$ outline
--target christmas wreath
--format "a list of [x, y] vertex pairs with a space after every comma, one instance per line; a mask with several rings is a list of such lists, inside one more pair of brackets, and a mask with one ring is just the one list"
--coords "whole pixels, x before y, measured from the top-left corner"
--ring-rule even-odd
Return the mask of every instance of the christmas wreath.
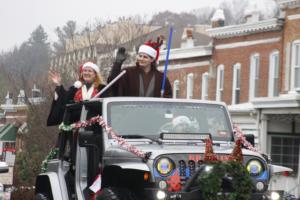
[[208, 200], [246, 200], [250, 199], [250, 195], [253, 188], [253, 184], [249, 174], [243, 165], [243, 157], [241, 149], [241, 140], [237, 140], [234, 148], [232, 153], [228, 157], [228, 162], [222, 162], [218, 160], [217, 155], [213, 151], [212, 141], [209, 138], [206, 142], [206, 146], [204, 158], [204, 162], [212, 166], [212, 169], [207, 172], [201, 173], [197, 180], [201, 188], [202, 194], [203, 199]]
[[[199, 176], [198, 181], [201, 188], [202, 194], [203, 199], [208, 200], [246, 200], [250, 199], [250, 195], [253, 188], [252, 182], [248, 172], [246, 170], [240, 163], [234, 161], [224, 162], [226, 163], [220, 162], [213, 164], [211, 171], [203, 173]], [[227, 178], [227, 182], [223, 180]]]

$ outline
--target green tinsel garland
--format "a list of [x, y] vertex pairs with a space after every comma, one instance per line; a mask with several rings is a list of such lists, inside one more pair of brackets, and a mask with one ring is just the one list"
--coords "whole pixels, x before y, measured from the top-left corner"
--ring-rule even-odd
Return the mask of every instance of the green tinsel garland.
[[[212, 165], [213, 167], [211, 171], [209, 172], [202, 173], [197, 180], [200, 185], [203, 199], [208, 200], [249, 200], [253, 186], [249, 173], [246, 170], [244, 166], [237, 162], [231, 161], [229, 162], [218, 162]], [[232, 186], [233, 192], [226, 194], [225, 195], [222, 186], [222, 178], [225, 176], [231, 177], [233, 178], [232, 182]]]
[[69, 125], [65, 125], [63, 122], [59, 125], [58, 129], [59, 127], [59, 130], [68, 131], [72, 131], [74, 129], [74, 125], [73, 124]]
[[41, 171], [42, 173], [47, 172], [48, 168], [48, 162], [53, 159], [57, 157], [59, 152], [59, 149], [57, 148], [53, 148], [49, 153], [45, 159], [46, 160], [43, 160], [41, 167]]

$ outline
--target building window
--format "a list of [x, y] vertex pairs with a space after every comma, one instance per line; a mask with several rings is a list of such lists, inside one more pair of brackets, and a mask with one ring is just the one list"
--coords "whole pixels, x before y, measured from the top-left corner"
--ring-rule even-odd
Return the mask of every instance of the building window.
[[208, 72], [206, 72], [202, 74], [202, 86], [201, 95], [201, 99], [206, 100], [208, 100]]
[[175, 80], [173, 83], [173, 98], [178, 98], [179, 96], [179, 80]]
[[193, 73], [189, 73], [187, 76], [187, 94], [186, 98], [188, 99], [192, 99], [193, 97], [193, 81], [194, 77]]
[[259, 81], [260, 59], [259, 54], [255, 54], [251, 56], [250, 63], [250, 71], [249, 94], [249, 98], [250, 100], [254, 98], [259, 96]]
[[296, 40], [298, 41], [294, 41], [292, 47], [292, 65], [291, 82], [291, 89], [299, 91], [300, 89], [300, 40]]
[[222, 100], [222, 96], [224, 83], [224, 65], [219, 65], [217, 69], [217, 82], [216, 95], [216, 99], [217, 101], [221, 101]]
[[278, 87], [279, 81], [279, 53], [280, 52], [276, 51], [270, 54], [269, 63], [269, 79], [268, 92], [268, 96], [270, 97], [279, 96], [279, 85]]
[[240, 79], [241, 65], [242, 64], [238, 63], [233, 66], [233, 81], [232, 98], [232, 104], [239, 104], [240, 102]]
[[272, 162], [273, 164], [288, 167], [294, 170], [294, 174], [298, 172], [299, 156], [299, 151], [300, 139], [299, 135], [295, 136], [282, 135], [274, 134], [270, 134], [271, 141], [271, 148], [270, 150]]

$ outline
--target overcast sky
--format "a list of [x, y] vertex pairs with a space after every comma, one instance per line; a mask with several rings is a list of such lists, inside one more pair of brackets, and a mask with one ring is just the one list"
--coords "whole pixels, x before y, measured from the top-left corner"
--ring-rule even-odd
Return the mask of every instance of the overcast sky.
[[58, 26], [62, 26], [69, 20], [75, 20], [79, 26], [84, 26], [87, 21], [93, 22], [96, 18], [107, 19], [116, 19], [117, 17], [134, 15], [138, 14], [144, 16], [150, 16], [160, 11], [169, 10], [175, 12], [187, 11], [209, 5], [215, 6], [222, 0], [153, 0], [149, 1], [133, 0], [109, 0], [105, 1], [97, 0], [0, 0], [0, 23], [1, 27], [0, 36], [0, 50], [10, 50], [16, 45], [18, 46], [30, 37], [30, 33], [40, 24], [42, 25], [49, 36], [50, 41], [56, 40], [54, 30]]

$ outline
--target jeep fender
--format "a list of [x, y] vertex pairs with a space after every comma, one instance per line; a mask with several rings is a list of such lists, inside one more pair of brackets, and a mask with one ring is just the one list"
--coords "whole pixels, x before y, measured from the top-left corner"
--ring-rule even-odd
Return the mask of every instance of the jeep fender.
[[284, 172], [293, 172], [293, 169], [286, 167], [277, 165], [269, 164], [270, 170], [272, 175], [273, 174]]
[[36, 183], [35, 187], [36, 187], [35, 191], [36, 195], [38, 193], [42, 193], [47, 194], [53, 197], [53, 200], [64, 200], [60, 186], [59, 179], [56, 173], [52, 172], [47, 172], [49, 173], [44, 173], [37, 176]]
[[143, 177], [145, 172], [150, 172], [150, 170], [148, 166], [144, 163], [134, 162], [125, 162], [123, 163], [113, 163], [109, 165], [106, 165], [103, 170], [102, 183], [102, 187], [128, 187], [135, 188], [139, 186], [143, 185], [144, 180]]

